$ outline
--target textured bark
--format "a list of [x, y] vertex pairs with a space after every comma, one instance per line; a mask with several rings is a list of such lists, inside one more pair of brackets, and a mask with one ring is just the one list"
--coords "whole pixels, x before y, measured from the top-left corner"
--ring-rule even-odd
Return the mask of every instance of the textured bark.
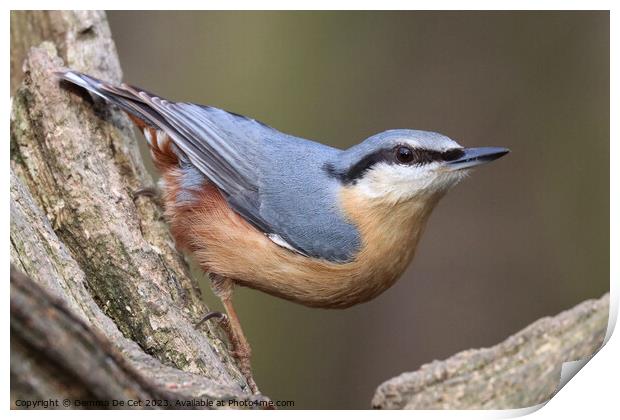
[[39, 45], [44, 41], [49, 41], [53, 43], [69, 67], [80, 69], [87, 69], [95, 74], [104, 75], [115, 80], [120, 80], [122, 74], [115, 47], [106, 18], [105, 13], [97, 11], [11, 11], [11, 94], [14, 94], [23, 77], [22, 64], [31, 47]]
[[[215, 408], [228, 406], [230, 400], [246, 399], [238, 388], [222, 386], [199, 375], [181, 371], [164, 365], [152, 357], [147, 355], [134, 343], [117, 334], [113, 342], [67, 306], [66, 301], [53, 295], [45, 288], [12, 267], [11, 272], [11, 364], [12, 400], [70, 400], [70, 405], [61, 408], [76, 408], [79, 400], [84, 405], [92, 403], [92, 407], [145, 408]], [[261, 401], [268, 403], [266, 399], [256, 397]]]
[[378, 388], [372, 401], [373, 407], [387, 409], [510, 409], [530, 407], [548, 401], [558, 389], [563, 363], [587, 358], [597, 352], [602, 345], [607, 329], [609, 313], [609, 294], [599, 299], [586, 301], [554, 317], [542, 318], [494, 347], [460, 352], [444, 361], [437, 361], [424, 365], [417, 371], [402, 374], [381, 384]]
[[[63, 65], [118, 83], [121, 79], [120, 67], [104, 12], [11, 12], [11, 83], [17, 83], [23, 73], [23, 83], [13, 96], [11, 122], [11, 262], [47, 293], [60, 300], [70, 313], [114, 346], [134, 371], [149, 372], [155, 369], [176, 385], [197, 383], [183, 391], [197, 398], [218, 398], [222, 395], [249, 398], [247, 383], [236, 367], [218, 333], [219, 329], [211, 324], [196, 330], [194, 323], [208, 311], [202, 300], [196, 282], [189, 277], [186, 264], [177, 252], [157, 207], [147, 199], [132, 200], [132, 191], [153, 182], [144, 170], [130, 123], [123, 112], [93, 103], [89, 97], [62, 89], [52, 72]], [[45, 364], [38, 364], [38, 380], [27, 378], [24, 363], [11, 363], [12, 383], [29, 382], [33, 395], [48, 395], [43, 391], [54, 388]], [[12, 330], [12, 361], [32, 358], [32, 344], [21, 327]], [[50, 343], [50, 351], [67, 351], [71, 341]], [[13, 72], [24, 56], [23, 72]], [[41, 46], [29, 48], [42, 40], [47, 40]], [[147, 377], [154, 381], [159, 380], [149, 373]]]

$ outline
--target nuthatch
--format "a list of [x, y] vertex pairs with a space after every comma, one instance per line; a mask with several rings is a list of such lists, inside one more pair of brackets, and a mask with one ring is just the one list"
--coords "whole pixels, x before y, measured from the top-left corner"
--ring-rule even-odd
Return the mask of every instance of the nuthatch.
[[148, 142], [154, 162], [162, 174], [160, 182], [166, 217], [177, 245], [193, 254], [202, 269], [211, 274], [212, 286], [227, 311], [230, 341], [239, 364], [252, 389], [256, 391], [250, 368], [250, 349], [231, 301], [234, 284], [252, 288], [311, 307], [344, 308], [372, 299], [393, 285], [411, 261], [427, 219], [439, 199], [473, 167], [496, 159], [508, 153], [507, 149], [494, 147], [464, 148], [446, 136], [431, 132], [401, 129], [385, 131], [345, 150], [341, 150], [282, 133], [256, 120], [215, 108], [189, 103], [171, 102], [129, 85], [116, 86], [68, 69], [57, 75], [124, 109], [143, 132]]

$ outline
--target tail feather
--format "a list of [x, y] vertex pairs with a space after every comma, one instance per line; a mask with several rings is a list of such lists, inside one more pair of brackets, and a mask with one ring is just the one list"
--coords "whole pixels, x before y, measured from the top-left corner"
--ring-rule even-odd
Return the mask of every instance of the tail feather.
[[268, 138], [282, 138], [284, 135], [265, 125], [250, 119], [215, 108], [189, 103], [168, 101], [145, 91], [125, 84], [113, 85], [78, 72], [68, 69], [57, 73], [60, 78], [89, 91], [126, 111], [135, 120], [143, 121], [144, 125], [139, 124], [149, 142], [156, 165], [164, 170], [174, 165], [192, 165], [220, 190], [234, 209], [256, 225], [264, 226], [264, 232], [272, 232], [260, 213], [260, 203], [258, 191], [257, 165], [261, 155], [257, 146]]
[[[158, 128], [158, 121], [162, 120], [161, 116], [144, 102], [140, 97], [140, 91], [134, 87], [124, 84], [117, 86], [110, 84], [85, 74], [70, 70], [56, 71], [56, 75], [62, 79], [85, 89], [95, 95], [105, 100], [118, 106], [132, 116], [137, 118], [153, 128]], [[136, 118], [132, 118], [135, 123]]]
[[143, 91], [131, 86], [124, 84], [116, 86], [87, 75], [71, 70], [64, 70], [55, 73], [60, 78], [84, 89], [93, 94], [109, 102], [118, 106], [127, 113], [136, 126], [142, 130], [151, 149], [153, 161], [162, 170], [168, 167], [177, 165], [179, 159], [184, 157], [182, 152], [172, 144], [169, 137], [163, 130], [166, 124], [164, 118], [141, 98]]

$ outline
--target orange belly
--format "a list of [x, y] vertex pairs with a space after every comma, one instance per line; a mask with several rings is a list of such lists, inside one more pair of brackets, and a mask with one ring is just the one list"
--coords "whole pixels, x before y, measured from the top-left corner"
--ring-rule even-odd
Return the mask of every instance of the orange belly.
[[343, 211], [358, 228], [362, 238], [362, 247], [354, 260], [346, 263], [336, 263], [304, 256], [277, 245], [231, 209], [216, 187], [206, 181], [200, 192], [196, 192], [190, 204], [177, 204], [176, 199], [180, 183], [181, 171], [177, 168], [169, 167], [164, 174], [164, 199], [166, 206], [166, 215], [177, 244], [191, 252], [203, 269], [233, 279], [235, 283], [312, 307], [343, 308], [372, 299], [392, 285], [403, 272], [413, 257], [417, 243], [426, 220], [433, 206], [407, 203], [387, 206], [358, 199], [354, 186], [342, 188], [341, 203]]
[[232, 210], [217, 188], [207, 181], [195, 192], [183, 191], [194, 195], [192, 200], [177, 201], [183, 174], [168, 137], [158, 138], [158, 132], [133, 116], [134, 121], [143, 130], [151, 148], [153, 160], [162, 173], [162, 186], [166, 217], [170, 224], [171, 232], [178, 246], [190, 252], [204, 270], [230, 278], [236, 283], [312, 307], [343, 308], [372, 299], [393, 285], [411, 261], [426, 221], [439, 197], [400, 203], [389, 203], [376, 199], [362, 199], [363, 195], [353, 186], [343, 187], [340, 196], [340, 205], [345, 216], [360, 232], [362, 246], [354, 259], [346, 263], [336, 263], [325, 260], [306, 257], [276, 244]]

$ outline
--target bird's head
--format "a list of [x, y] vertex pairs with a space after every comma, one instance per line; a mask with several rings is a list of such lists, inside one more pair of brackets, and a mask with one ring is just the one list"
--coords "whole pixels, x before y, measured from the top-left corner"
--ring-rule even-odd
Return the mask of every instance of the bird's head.
[[361, 143], [342, 152], [337, 162], [331, 162], [326, 166], [329, 173], [340, 180], [346, 186], [354, 187], [357, 194], [362, 194], [369, 199], [378, 199], [382, 202], [396, 203], [418, 199], [423, 200], [440, 197], [466, 175], [469, 169], [496, 159], [508, 153], [508, 149], [496, 147], [464, 148], [446, 136], [432, 132], [413, 130], [390, 130], [370, 137]]

